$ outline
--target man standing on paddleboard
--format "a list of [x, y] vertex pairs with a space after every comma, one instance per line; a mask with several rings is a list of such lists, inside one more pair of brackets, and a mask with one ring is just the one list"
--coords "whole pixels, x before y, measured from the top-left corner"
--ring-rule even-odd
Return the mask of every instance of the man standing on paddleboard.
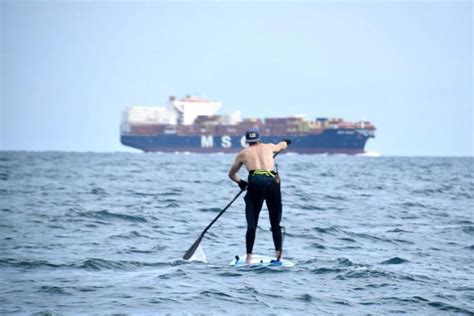
[[[246, 242], [246, 247], [247, 253], [246, 262], [251, 263], [254, 242], [260, 212], [264, 201], [265, 201], [268, 208], [273, 240], [276, 253], [276, 260], [279, 261], [282, 255], [282, 234], [280, 224], [282, 213], [282, 207], [279, 175], [274, 170], [274, 154], [286, 149], [289, 144], [291, 144], [291, 140], [285, 139], [276, 145], [271, 143], [260, 143], [260, 132], [257, 128], [253, 128], [246, 131], [246, 142], [250, 145], [239, 152], [234, 162], [229, 171], [229, 176], [233, 181], [237, 183], [242, 191], [248, 190], [244, 199], [246, 206], [245, 210], [247, 223]], [[248, 181], [242, 180], [237, 174], [243, 164], [249, 172]]]

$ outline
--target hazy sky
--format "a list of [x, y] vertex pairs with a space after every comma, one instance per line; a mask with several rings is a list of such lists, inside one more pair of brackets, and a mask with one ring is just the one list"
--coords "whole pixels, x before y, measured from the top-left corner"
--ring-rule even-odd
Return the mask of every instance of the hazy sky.
[[240, 109], [244, 117], [273, 117], [304, 113], [311, 119], [322, 116], [371, 121], [377, 126], [376, 139], [369, 140], [366, 149], [388, 155], [474, 155], [473, 124], [473, 6], [471, 1], [419, 1], [283, 2], [138, 2], [88, 1], [74, 2], [52, 1], [1, 1], [0, 53], [1, 135], [0, 149], [11, 150], [120, 151], [130, 150], [119, 143], [119, 128], [122, 110], [130, 105], [165, 106], [169, 95], [199, 94], [223, 102], [221, 114]]

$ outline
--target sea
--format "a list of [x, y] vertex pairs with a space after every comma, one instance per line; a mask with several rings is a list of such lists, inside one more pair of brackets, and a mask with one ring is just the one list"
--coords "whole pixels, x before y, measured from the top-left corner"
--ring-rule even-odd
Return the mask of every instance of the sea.
[[[236, 255], [244, 255], [246, 227], [243, 196], [239, 196], [207, 232], [200, 246], [201, 260], [186, 261], [181, 258], [206, 227], [240, 191], [227, 174], [234, 159], [233, 154], [17, 152], [1, 151], [0, 156], [0, 315], [341, 315], [392, 314], [427, 315], [474, 315], [474, 158], [424, 157], [384, 157], [281, 154], [276, 159], [280, 175], [283, 205], [282, 225], [285, 230], [283, 257], [296, 265], [290, 268], [253, 266], [237, 268], [229, 264]], [[253, 253], [268, 256], [274, 255], [267, 208], [263, 206]]]

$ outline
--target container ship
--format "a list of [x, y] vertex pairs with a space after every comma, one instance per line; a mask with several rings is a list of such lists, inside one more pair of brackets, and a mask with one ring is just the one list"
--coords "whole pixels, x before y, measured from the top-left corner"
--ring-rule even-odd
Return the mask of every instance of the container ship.
[[254, 118], [242, 118], [240, 112], [236, 111], [226, 115], [217, 115], [218, 110], [222, 107], [222, 103], [203, 98], [188, 95], [181, 100], [171, 95], [167, 107], [153, 107], [133, 106], [126, 109], [123, 113], [121, 128], [121, 141], [123, 145], [149, 152], [197, 152], [202, 153], [225, 152], [237, 152], [246, 146], [244, 132], [249, 128], [256, 127], [260, 129], [262, 142], [277, 143], [283, 139], [290, 138], [292, 142], [289, 152], [311, 154], [361, 154], [365, 152], [364, 148], [368, 139], [375, 137], [375, 126], [368, 121], [348, 122], [338, 118], [317, 118], [313, 120], [307, 120], [302, 114], [289, 117], [260, 119]]

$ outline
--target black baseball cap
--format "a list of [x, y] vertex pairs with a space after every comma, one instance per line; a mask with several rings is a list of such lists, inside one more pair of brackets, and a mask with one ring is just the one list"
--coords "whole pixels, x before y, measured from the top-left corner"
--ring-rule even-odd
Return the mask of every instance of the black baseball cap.
[[255, 143], [260, 141], [260, 130], [257, 128], [251, 128], [246, 131], [246, 143]]

